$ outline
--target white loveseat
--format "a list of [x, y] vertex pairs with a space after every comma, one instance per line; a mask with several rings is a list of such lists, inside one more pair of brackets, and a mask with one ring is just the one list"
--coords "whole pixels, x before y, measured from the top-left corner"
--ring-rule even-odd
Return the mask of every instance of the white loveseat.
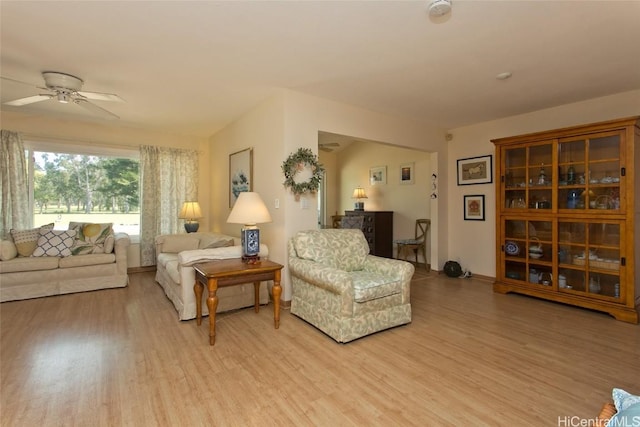
[[100, 253], [76, 255], [63, 257], [51, 256], [34, 257], [30, 256], [20, 256], [0, 261], [0, 302], [19, 300], [56, 295], [110, 288], [126, 287], [128, 283], [127, 266], [127, 249], [131, 243], [128, 234], [116, 232], [113, 253]]
[[[196, 303], [194, 290], [195, 276], [193, 265], [202, 262], [224, 259], [240, 258], [242, 254], [240, 239], [219, 233], [203, 232], [160, 235], [155, 238], [157, 263], [156, 268], [156, 280], [162, 287], [166, 295], [176, 308], [180, 320], [189, 320], [196, 318]], [[254, 288], [252, 283], [220, 288], [216, 291], [219, 301], [216, 312], [222, 312], [245, 307], [254, 306]], [[270, 301], [266, 282], [262, 282], [260, 289], [260, 304], [266, 304]], [[267, 246], [261, 244], [260, 257], [265, 258], [269, 255]], [[208, 309], [206, 305], [206, 296], [202, 301], [202, 315], [208, 315]]]

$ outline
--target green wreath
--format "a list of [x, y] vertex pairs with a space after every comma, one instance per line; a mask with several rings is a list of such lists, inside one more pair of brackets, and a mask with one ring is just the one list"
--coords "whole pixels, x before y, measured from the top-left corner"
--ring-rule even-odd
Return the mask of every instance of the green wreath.
[[[308, 148], [299, 148], [296, 152], [291, 154], [282, 164], [282, 170], [286, 179], [283, 184], [286, 188], [290, 188], [293, 194], [297, 197], [308, 192], [313, 193], [317, 192], [324, 170], [323, 166], [318, 163], [316, 155]], [[312, 172], [311, 178], [307, 181], [298, 183], [294, 179], [297, 173], [303, 170], [306, 166], [310, 167]]]

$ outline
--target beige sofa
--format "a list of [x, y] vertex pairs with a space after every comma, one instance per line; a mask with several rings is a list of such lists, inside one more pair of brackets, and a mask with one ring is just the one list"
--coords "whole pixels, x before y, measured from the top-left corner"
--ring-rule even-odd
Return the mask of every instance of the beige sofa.
[[[201, 262], [223, 259], [241, 258], [242, 252], [240, 239], [218, 233], [196, 232], [197, 233], [160, 235], [156, 237], [156, 280], [162, 287], [166, 295], [176, 308], [179, 320], [189, 320], [196, 318], [196, 303], [194, 289], [195, 277], [194, 264]], [[253, 284], [249, 283], [240, 285], [220, 288], [216, 291], [219, 301], [216, 312], [222, 312], [245, 307], [253, 306], [255, 294]], [[267, 282], [262, 282], [260, 289], [259, 304], [267, 304], [269, 300]], [[263, 259], [268, 257], [268, 247], [261, 244], [260, 255]], [[203, 315], [208, 315], [208, 309], [206, 305], [206, 299], [207, 289], [201, 305]]]
[[127, 266], [127, 249], [130, 244], [130, 237], [124, 233], [116, 233], [113, 253], [107, 253], [75, 255], [64, 257], [49, 256], [33, 257], [25, 256], [0, 261], [0, 302], [18, 300], [110, 288], [126, 287], [128, 283]]

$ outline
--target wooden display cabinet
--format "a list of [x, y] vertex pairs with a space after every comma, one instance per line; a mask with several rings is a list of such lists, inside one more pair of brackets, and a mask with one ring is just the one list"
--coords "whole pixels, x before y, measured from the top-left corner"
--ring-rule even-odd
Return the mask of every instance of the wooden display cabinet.
[[502, 293], [515, 292], [605, 312], [622, 321], [638, 324], [640, 299], [640, 251], [640, 197], [635, 197], [640, 188], [640, 173], [635, 173], [634, 169], [640, 170], [640, 150], [634, 150], [640, 138], [640, 116], [618, 120], [492, 140], [496, 147], [496, 256], [497, 264], [494, 291]]

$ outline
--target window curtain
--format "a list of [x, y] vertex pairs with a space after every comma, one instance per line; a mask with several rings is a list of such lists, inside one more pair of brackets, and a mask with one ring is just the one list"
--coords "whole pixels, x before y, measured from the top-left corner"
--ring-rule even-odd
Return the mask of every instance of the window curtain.
[[140, 261], [142, 266], [156, 265], [155, 252], [155, 236], [162, 234], [174, 234], [182, 231], [178, 217], [183, 201], [197, 200], [198, 162], [198, 151], [150, 146], [141, 146], [140, 153], [141, 211]]
[[2, 146], [0, 152], [0, 189], [2, 213], [2, 219], [0, 225], [0, 237], [7, 238], [11, 229], [25, 229], [31, 227], [31, 215], [29, 215], [29, 197], [27, 168], [24, 145], [20, 134], [13, 131], [1, 130], [0, 135]]

